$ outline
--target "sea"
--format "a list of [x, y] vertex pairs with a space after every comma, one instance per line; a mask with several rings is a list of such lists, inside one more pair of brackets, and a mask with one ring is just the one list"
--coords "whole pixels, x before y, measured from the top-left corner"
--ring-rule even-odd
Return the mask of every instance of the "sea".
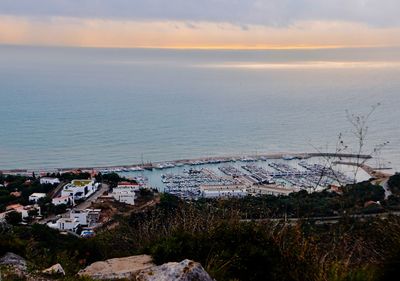
[[400, 48], [373, 48], [274, 50], [211, 50], [131, 49], [0, 46], [0, 169], [50, 169], [55, 168], [120, 165], [201, 157], [283, 152], [334, 152], [338, 146], [346, 147], [345, 152], [359, 152], [359, 142], [353, 122], [358, 117], [366, 117], [364, 129], [368, 128], [361, 151], [366, 154], [373, 153], [372, 166], [390, 168], [394, 171], [400, 171]]

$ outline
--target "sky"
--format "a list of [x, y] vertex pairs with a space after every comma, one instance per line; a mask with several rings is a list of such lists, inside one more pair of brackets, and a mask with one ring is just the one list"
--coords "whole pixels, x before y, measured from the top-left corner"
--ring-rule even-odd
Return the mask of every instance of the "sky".
[[259, 49], [359, 47], [400, 46], [400, 0], [141, 0], [0, 0], [0, 44], [96, 47], [139, 47], [162, 48], [249, 48]]

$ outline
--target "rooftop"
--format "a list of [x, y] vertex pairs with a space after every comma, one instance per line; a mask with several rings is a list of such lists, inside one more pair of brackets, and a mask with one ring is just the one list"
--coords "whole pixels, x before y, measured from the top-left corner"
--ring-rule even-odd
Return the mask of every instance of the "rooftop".
[[74, 180], [70, 183], [73, 185], [78, 187], [82, 187], [87, 185], [91, 183], [93, 181], [91, 180]]
[[38, 197], [45, 197], [46, 195], [46, 193], [33, 193], [29, 196]]
[[11, 210], [15, 209], [13, 210], [22, 208], [24, 207], [20, 204], [13, 204], [8, 206], [7, 205], [6, 210]]

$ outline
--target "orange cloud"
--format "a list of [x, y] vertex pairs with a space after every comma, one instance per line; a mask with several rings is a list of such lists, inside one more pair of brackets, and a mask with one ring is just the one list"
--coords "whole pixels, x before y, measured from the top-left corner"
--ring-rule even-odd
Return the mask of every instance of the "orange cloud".
[[287, 27], [270, 27], [258, 25], [249, 25], [244, 28], [240, 26], [227, 23], [200, 22], [188, 23], [180, 21], [131, 21], [53, 17], [46, 20], [11, 16], [0, 16], [0, 44], [77, 46], [86, 47], [141, 47], [164, 48], [278, 48], [316, 48], [339, 47], [380, 46], [400, 46], [400, 28], [375, 28], [360, 23], [323, 21], [303, 21]]

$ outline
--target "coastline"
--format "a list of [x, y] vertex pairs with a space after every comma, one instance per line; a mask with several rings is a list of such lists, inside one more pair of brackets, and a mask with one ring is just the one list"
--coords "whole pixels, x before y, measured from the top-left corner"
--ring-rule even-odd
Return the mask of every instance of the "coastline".
[[60, 172], [61, 173], [79, 170], [84, 171], [112, 170], [137, 168], [150, 170], [157, 168], [161, 165], [166, 163], [174, 165], [183, 164], [195, 165], [200, 164], [236, 161], [246, 159], [280, 159], [284, 158], [299, 159], [306, 159], [316, 157], [341, 158], [371, 159], [372, 155], [362, 154], [360, 155], [348, 153], [321, 153], [323, 152], [311, 153], [306, 152], [298, 153], [292, 153], [283, 152], [279, 153], [264, 153], [241, 155], [211, 156], [196, 158], [180, 159], [143, 163], [120, 165], [100, 166], [78, 167], [62, 167], [56, 168], [34, 169], [1, 169], [0, 173], [7, 174], [28, 174], [33, 172], [44, 173]]

